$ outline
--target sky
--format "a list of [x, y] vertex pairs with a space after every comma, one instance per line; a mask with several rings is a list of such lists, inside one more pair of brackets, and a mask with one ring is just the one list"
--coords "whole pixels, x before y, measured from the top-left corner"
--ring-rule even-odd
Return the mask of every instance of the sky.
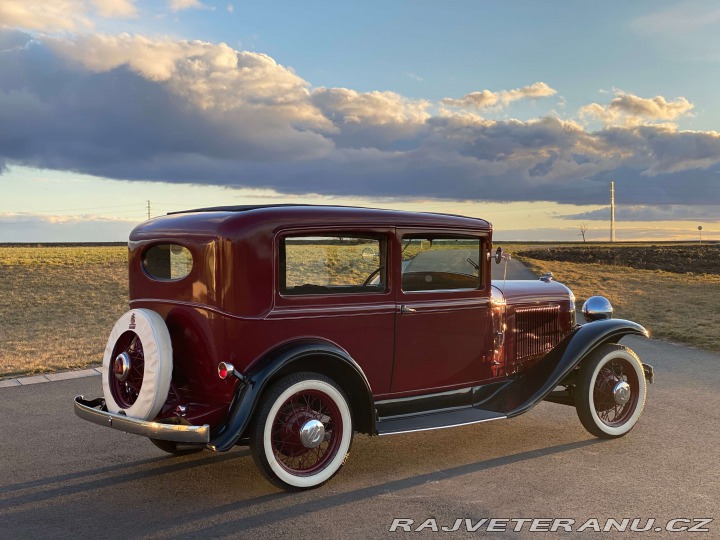
[[0, 242], [125, 241], [131, 229], [150, 215], [213, 205], [282, 203], [340, 204], [465, 214], [490, 220], [499, 240], [580, 240], [580, 225], [586, 225], [588, 240], [608, 240], [610, 181], [615, 181], [617, 240], [691, 240], [720, 238], [720, 108], [716, 104], [720, 75], [720, 5], [710, 1], [471, 1], [257, 2], [182, 0], [0, 0]]

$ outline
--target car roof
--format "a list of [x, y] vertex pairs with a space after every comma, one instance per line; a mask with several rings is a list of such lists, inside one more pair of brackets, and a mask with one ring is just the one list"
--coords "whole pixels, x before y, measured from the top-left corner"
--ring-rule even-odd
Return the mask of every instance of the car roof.
[[465, 224], [471, 224], [475, 227], [490, 228], [490, 223], [483, 219], [447, 213], [417, 212], [339, 205], [285, 204], [269, 204], [265, 205], [243, 205], [208, 207], [172, 212], [167, 215], [195, 213], [251, 213], [255, 215], [262, 215], [268, 218], [292, 215], [300, 218], [305, 217], [311, 220], [313, 216], [329, 215], [337, 215], [343, 212], [348, 212], [358, 218], [366, 217], [383, 218], [394, 223], [401, 222], [405, 220], [416, 221], [426, 220], [435, 223], [442, 219], [445, 224], [456, 221], [461, 221]]
[[491, 223], [481, 219], [451, 214], [406, 211], [335, 205], [284, 204], [246, 205], [200, 208], [170, 213], [143, 223], [136, 227], [131, 235], [131, 240], [172, 235], [185, 231], [198, 234], [236, 238], [258, 229], [277, 231], [283, 229], [308, 226], [329, 225], [346, 228], [351, 227], [395, 227], [400, 228], [429, 227], [443, 229], [463, 229], [491, 231]]

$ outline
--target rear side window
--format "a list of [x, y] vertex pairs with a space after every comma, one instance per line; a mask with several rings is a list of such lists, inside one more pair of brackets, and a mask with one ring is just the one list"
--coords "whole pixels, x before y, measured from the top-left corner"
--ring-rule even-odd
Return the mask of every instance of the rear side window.
[[151, 277], [158, 280], [179, 280], [189, 275], [193, 266], [193, 260], [192, 255], [188, 249], [182, 246], [175, 244], [161, 244], [150, 247], [144, 252], [142, 261], [143, 267], [147, 274]]
[[402, 266], [402, 289], [407, 292], [422, 291], [468, 289], [477, 289], [482, 286], [481, 241], [477, 238], [460, 238], [429, 236], [411, 236], [403, 238]]
[[283, 294], [290, 295], [372, 293], [384, 292], [386, 288], [386, 243], [385, 238], [350, 235], [330, 235], [316, 236], [290, 236], [283, 239], [280, 246], [280, 289]]

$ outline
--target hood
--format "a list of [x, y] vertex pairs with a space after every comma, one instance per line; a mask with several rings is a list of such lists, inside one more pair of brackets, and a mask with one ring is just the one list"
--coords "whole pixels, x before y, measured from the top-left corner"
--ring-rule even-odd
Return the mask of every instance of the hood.
[[494, 303], [521, 304], [554, 301], [565, 301], [570, 300], [574, 302], [575, 298], [571, 290], [563, 284], [554, 281], [546, 282], [538, 280], [492, 280], [492, 297]]

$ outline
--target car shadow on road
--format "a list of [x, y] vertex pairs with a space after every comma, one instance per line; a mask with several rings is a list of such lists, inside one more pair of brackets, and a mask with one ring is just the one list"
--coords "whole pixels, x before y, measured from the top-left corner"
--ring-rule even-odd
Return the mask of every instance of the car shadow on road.
[[[175, 517], [169, 527], [164, 529], [162, 524], [155, 523], [156, 527], [153, 531], [153, 536], [174, 536], [173, 531], [181, 530], [184, 538], [204, 538], [217, 537], [256, 527], [266, 526], [318, 512], [372, 498], [376, 496], [420, 486], [427, 483], [453, 479], [461, 476], [580, 449], [602, 443], [600, 439], [589, 439], [485, 460], [396, 480], [342, 493], [334, 492], [324, 497], [322, 489], [303, 494], [277, 493], [239, 501], [198, 512]], [[279, 507], [254, 515], [217, 523], [218, 518], [236, 515], [252, 505], [284, 499], [284, 503]], [[301, 498], [306, 499], [293, 505], [292, 498]], [[212, 525], [202, 526], [209, 521], [213, 521]], [[198, 520], [198, 526], [192, 526]]]
[[[174, 459], [169, 456], [164, 456], [138, 461], [93, 469], [0, 487], [0, 496], [9, 493], [59, 484], [83, 478], [105, 475], [109, 476], [69, 485], [61, 485], [52, 489], [3, 498], [0, 502], [0, 510], [23, 504], [39, 502], [61, 496], [65, 496], [143, 479], [215, 464], [242, 458], [249, 455], [249, 450], [241, 450], [219, 455], [214, 455], [203, 457], [190, 456]], [[117, 474], [124, 469], [130, 469], [127, 474]], [[161, 465], [148, 469], [142, 469], [155, 464]]]
[[[466, 475], [573, 451], [601, 443], [599, 439], [589, 439], [502, 456], [399, 479], [343, 492], [342, 475], [328, 489], [322, 488], [301, 493], [277, 492], [252, 470], [252, 475], [248, 477], [249, 468], [228, 467], [228, 462], [248, 458], [249, 450], [243, 449], [217, 455], [155, 458], [104, 467], [3, 487], [6, 498], [0, 492], [0, 514], [6, 522], [33, 527], [34, 516], [46, 509], [70, 519], [80, 511], [94, 516], [93, 523], [114, 517], [113, 505], [107, 498], [108, 490], [127, 485], [120, 492], [135, 492], [139, 489], [149, 490], [144, 495], [146, 501], [165, 501], [163, 510], [133, 525], [133, 534], [161, 538], [178, 536], [204, 538], [235, 534], [239, 531], [281, 523], [386, 494], [414, 488], [432, 482], [451, 480]], [[209, 500], [198, 509], [176, 508], [166, 496], [166, 489], [194, 489], [199, 474], [206, 481], [212, 482], [221, 479], [224, 486], [240, 486], [236, 493], [225, 493], [226, 504], [214, 504]], [[81, 519], [73, 533], [80, 533], [87, 524]], [[88, 503], [89, 493], [95, 493], [99, 504]], [[105, 531], [108, 539], [120, 532], [109, 529]], [[42, 532], [44, 524], [37, 524]], [[172, 473], [181, 473], [176, 479]], [[243, 483], [236, 483], [240, 476]]]

